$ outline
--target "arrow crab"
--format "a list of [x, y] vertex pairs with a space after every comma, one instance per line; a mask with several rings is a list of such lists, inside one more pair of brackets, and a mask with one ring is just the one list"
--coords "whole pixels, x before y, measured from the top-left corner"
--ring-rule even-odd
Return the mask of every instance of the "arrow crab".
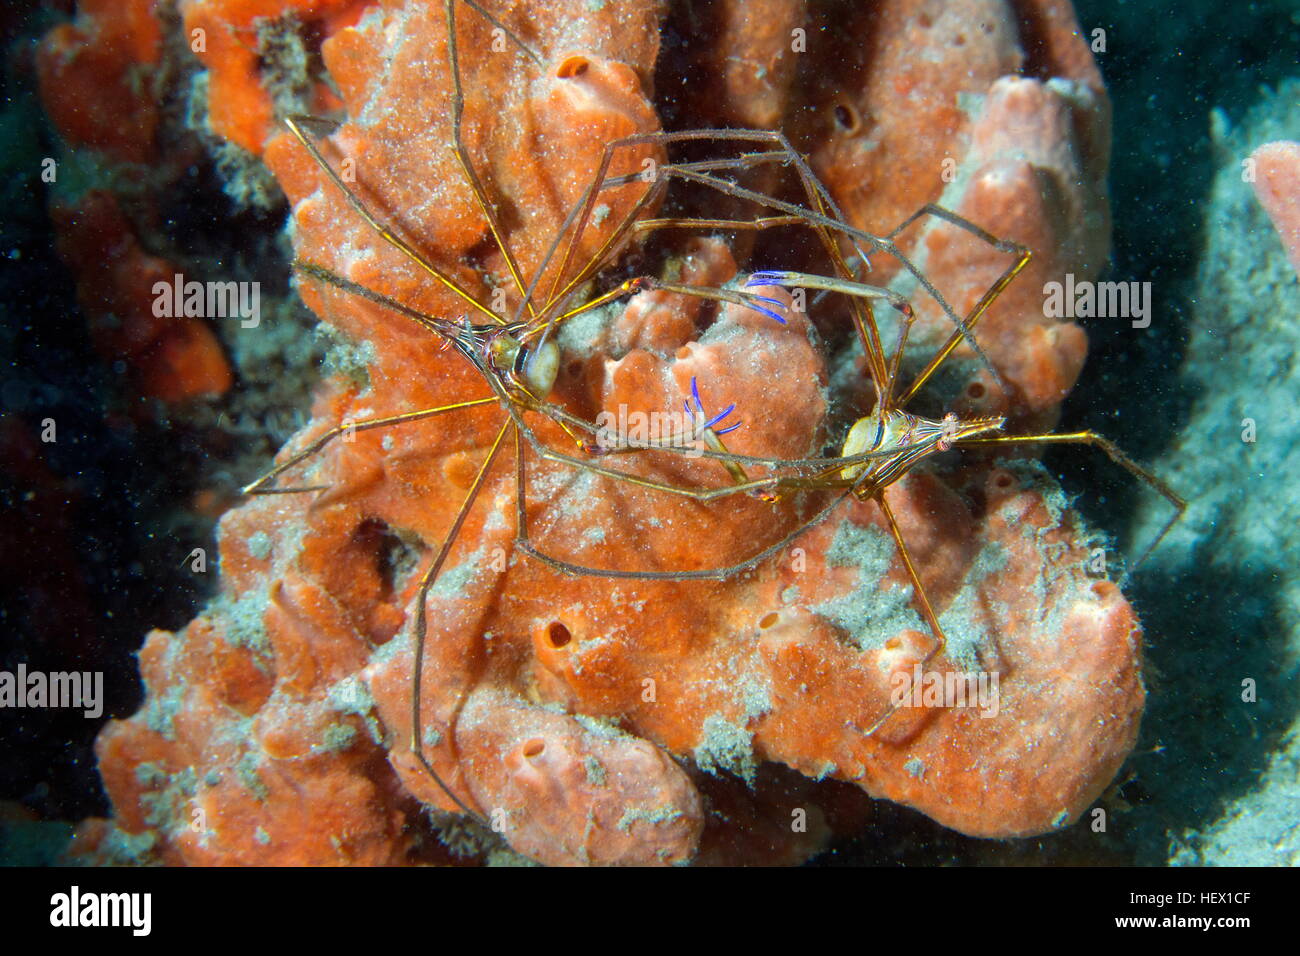
[[[346, 420], [305, 442], [245, 489], [250, 494], [335, 493], [327, 483], [279, 483], [340, 440], [460, 415], [473, 416], [483, 436], [458, 486], [459, 496], [411, 587], [414, 658], [410, 689], [410, 752], [459, 810], [480, 818], [489, 815], [439, 774], [425, 748], [451, 748], [450, 735], [432, 741], [422, 722], [422, 684], [430, 632], [426, 605], [477, 503], [485, 501], [511, 455], [513, 548], [558, 572], [604, 581], [635, 580], [670, 582], [732, 579], [784, 553], [849, 497], [876, 502], [886, 522], [932, 640], [921, 667], [943, 656], [947, 640], [886, 494], [922, 461], [953, 448], [1089, 443], [1168, 499], [1180, 515], [1185, 504], [1165, 484], [1096, 433], [1003, 435], [1004, 418], [923, 418], [904, 409], [959, 347], [973, 352], [998, 379], [972, 332], [1029, 261], [1031, 251], [936, 205], [928, 205], [882, 236], [851, 226], [803, 157], [781, 132], [739, 129], [643, 130], [609, 139], [563, 203], [566, 213], [547, 224], [548, 237], [521, 254], [512, 238], [527, 217], [511, 204], [522, 201], [480, 170], [464, 127], [467, 102], [456, 3], [445, 3], [449, 96], [445, 143], [454, 159], [459, 206], [487, 235], [470, 264], [444, 261], [436, 240], [413, 236], [367, 188], [364, 169], [353, 179], [346, 137], [336, 124], [304, 116], [287, 119], [294, 146], [320, 177], [320, 190], [339, 200], [375, 246], [394, 252], [404, 266], [456, 306], [453, 313], [418, 306], [301, 252], [294, 267], [322, 301], [358, 301], [450, 348], [465, 364], [453, 401]], [[618, 301], [641, 292], [692, 299], [711, 310], [738, 308], [774, 324], [792, 321], [791, 305], [776, 290], [837, 296], [845, 305], [874, 395], [872, 410], [852, 423], [837, 454], [825, 454], [824, 435], [803, 435], [803, 447], [774, 454], [737, 454], [723, 442], [756, 410], [744, 405], [711, 412], [710, 396], [726, 382], [693, 377], [673, 402], [685, 402], [679, 426], [648, 437], [603, 427], [563, 341], [587, 319], [606, 315]], [[655, 539], [659, 525], [688, 512], [697, 536], [740, 515], [776, 513], [744, 547], [721, 562], [687, 560], [666, 568], [654, 553], [639, 566], [603, 564], [558, 550], [530, 531], [549, 517], [537, 478], [561, 469], [589, 477], [599, 492], [619, 487], [634, 501], [625, 524], [599, 533]], [[658, 238], [683, 232], [749, 234], [795, 230], [812, 237], [821, 272], [761, 268], [743, 283], [685, 281], [646, 267], [636, 251]], [[944, 220], [1007, 256], [1004, 270], [966, 314], [959, 314], [895, 240], [923, 215]], [[952, 325], [947, 339], [904, 388], [901, 383], [914, 311], [906, 296], [868, 281], [872, 256], [891, 256]], [[659, 215], [673, 183], [694, 185], [716, 199], [759, 211], [751, 216]], [[481, 44], [505, 38], [500, 55], [526, 59], [541, 73], [549, 62], [477, 3], [465, 3], [477, 13], [472, 29]], [[742, 184], [746, 174], [776, 167], [798, 180], [798, 202]], [[596, 83], [593, 58], [568, 54], [550, 70], [556, 84]], [[898, 332], [887, 348], [876, 309], [892, 312]], [[669, 149], [713, 150], [703, 158], [668, 160]], [[856, 730], [870, 737], [890, 720], [892, 709]], [[354, 263], [371, 260], [371, 251], [348, 250]], [[485, 280], [483, 262], [491, 259], [497, 272]]]

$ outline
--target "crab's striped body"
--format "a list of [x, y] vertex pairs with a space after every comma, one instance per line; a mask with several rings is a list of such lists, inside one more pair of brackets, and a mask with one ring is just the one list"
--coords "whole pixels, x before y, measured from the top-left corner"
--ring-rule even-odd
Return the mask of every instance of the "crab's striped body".
[[948, 450], [955, 441], [1002, 428], [1005, 418], [999, 417], [961, 421], [952, 413], [937, 421], [896, 409], [890, 409], [881, 414], [878, 409], [858, 420], [849, 431], [843, 446], [842, 457], [849, 457], [871, 452], [890, 453], [882, 457], [844, 467], [841, 471], [841, 478], [853, 483], [855, 495], [863, 500], [873, 497], [878, 491], [895, 483], [920, 461], [936, 453]]

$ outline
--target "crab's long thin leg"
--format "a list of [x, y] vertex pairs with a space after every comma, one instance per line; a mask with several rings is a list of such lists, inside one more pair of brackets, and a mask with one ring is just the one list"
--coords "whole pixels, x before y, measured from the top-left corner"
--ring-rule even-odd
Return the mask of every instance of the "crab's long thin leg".
[[1071, 433], [1047, 434], [962, 439], [955, 443], [963, 446], [1029, 444], [1037, 443], [1052, 444], [1087, 444], [1101, 449], [1110, 459], [1163, 496], [1175, 508], [1174, 513], [1151, 542], [1144, 548], [1135, 562], [1130, 565], [1120, 582], [1121, 588], [1131, 573], [1135, 572], [1182, 517], [1187, 507], [1187, 502], [1164, 481], [1152, 472], [1137, 463], [1107, 438], [1089, 430]]
[[[557, 236], [557, 240], [566, 233], [569, 237], [546, 299], [548, 305], [564, 298], [566, 293], [556, 292], [592, 213], [597, 195], [605, 188], [604, 178], [612, 157], [611, 144], [607, 144], [595, 174], [584, 191], [583, 195], [574, 206]], [[639, 211], [647, 205], [660, 186], [661, 181], [657, 175], [654, 184], [641, 195], [629, 214], [606, 241], [603, 248], [593, 259], [600, 257], [605, 248], [610, 247], [635, 218]], [[544, 273], [557, 247], [554, 243], [538, 267], [537, 280]], [[543, 343], [549, 333], [549, 325], [542, 337]], [[582, 280], [576, 278], [567, 288]], [[576, 220], [577, 228], [570, 230]]]
[[[462, 137], [464, 98], [460, 74], [454, 0], [445, 2], [445, 14], [449, 68], [452, 78], [451, 125], [453, 140], [451, 146], [467, 183], [502, 255], [516, 287], [522, 296], [525, 291], [525, 285], [515, 258], [506, 242], [494, 211], [488, 200], [483, 186], [464, 148]], [[505, 29], [477, 5], [472, 6], [500, 29]], [[525, 296], [525, 305], [532, 314], [536, 314], [532, 301]], [[528, 48], [519, 43], [521, 47], [533, 55]]]
[[[967, 331], [962, 318], [956, 313], [943, 295], [906, 254], [891, 241], [875, 236], [811, 210], [753, 191], [707, 174], [699, 174], [671, 167], [666, 170], [667, 175], [708, 185], [727, 195], [750, 200], [771, 209], [806, 218], [809, 222], [840, 232], [852, 240], [857, 240], [873, 246], [897, 260], [924, 290], [939, 306], [949, 320], [958, 330]], [[968, 336], [967, 341], [993, 375], [998, 378], [998, 372], [976, 341]]]
[[646, 232], [676, 228], [692, 228], [735, 231], [758, 231], [777, 227], [803, 224], [802, 218], [791, 216], [779, 216], [775, 217], [762, 217], [752, 220], [668, 218], [638, 220], [632, 227], [636, 232]]
[[[678, 228], [730, 229], [755, 231], [801, 223], [797, 217], [766, 217], [755, 220], [706, 220], [670, 219], [634, 220], [635, 213], [643, 204], [639, 204], [609, 237], [590, 262], [558, 293], [558, 298], [544, 307], [543, 314], [548, 314], [556, 303], [562, 301], [594, 271], [593, 266], [627, 232], [645, 233], [659, 229]], [[562, 322], [602, 305], [624, 293], [652, 287], [646, 284], [659, 281], [645, 275], [638, 280], [629, 280], [617, 288], [579, 306], [557, 315], [548, 315], [547, 321], [525, 333], [525, 341], [541, 335], [537, 347], [544, 343], [551, 330]], [[722, 300], [752, 306], [752, 302], [742, 302], [733, 297]], [[655, 288], [668, 288], [662, 283]], [[687, 291], [682, 294], [695, 294]], [[742, 299], [747, 297], [741, 292]]]
[[[889, 241], [846, 226], [847, 219], [828, 191], [816, 177], [807, 161], [793, 146], [785, 134], [778, 130], [758, 130], [709, 128], [633, 135], [606, 145], [607, 159], [602, 165], [602, 174], [609, 169], [608, 155], [621, 146], [652, 142], [664, 144], [702, 140], [766, 144], [775, 148], [739, 157], [738, 161], [748, 164], [759, 161], [777, 161], [794, 167], [802, 180], [811, 187], [819, 207], [829, 211], [831, 216], [819, 215], [824, 225], [847, 236], [859, 255], [865, 259], [865, 253], [856, 245], [859, 241], [888, 253], [892, 245]], [[688, 174], [697, 174], [730, 166], [736, 159], [699, 163], [668, 164], [659, 171], [669, 168]], [[785, 211], [804, 219], [806, 210], [789, 203], [781, 203]], [[611, 185], [626, 180], [627, 176], [604, 180]], [[739, 198], [747, 198], [734, 193]]]
[[649, 275], [640, 275], [624, 281], [617, 287], [604, 293], [589, 301], [556, 317], [557, 323], [602, 306], [615, 299], [641, 291], [661, 291], [737, 305], [764, 313], [784, 324], [784, 319], [763, 304], [766, 300], [754, 294], [707, 286], [692, 286], [666, 282]]
[[[547, 554], [534, 546], [527, 534], [526, 519], [520, 518], [515, 545], [524, 553], [557, 571], [573, 575], [635, 580], [683, 581], [692, 580], [724, 580], [758, 565], [783, 551], [807, 531], [827, 518], [852, 492], [846, 490], [808, 520], [776, 542], [743, 561], [721, 567], [686, 571], [666, 572], [595, 568], [571, 563]], [[722, 490], [732, 493], [735, 489], [730, 487]], [[518, 507], [522, 515], [522, 503]]]
[[[704, 139], [778, 144], [785, 153], [784, 159], [795, 167], [818, 198], [816, 205], [829, 209], [834, 217], [842, 214], [802, 158], [780, 132], [709, 129], [632, 135], [606, 145], [596, 176], [564, 223], [562, 233], [578, 221], [578, 228], [570, 233], [563, 261], [567, 262], [580, 237], [597, 196], [602, 189], [632, 181], [626, 177], [604, 178], [616, 149], [648, 144], [663, 144]], [[901, 249], [891, 239], [873, 235], [823, 213], [750, 190], [707, 173], [694, 171], [688, 165], [662, 164], [657, 171], [656, 184], [670, 177], [700, 183], [727, 195], [747, 200], [842, 235], [853, 245], [861, 260], [867, 258], [858, 242], [894, 257], [936, 303], [958, 330], [965, 330], [964, 321], [952, 308], [942, 294]], [[969, 337], [970, 346], [998, 381], [1000, 376], [976, 341]], [[554, 247], [543, 259], [538, 276], [545, 270], [554, 252]], [[882, 358], [874, 370], [883, 378], [885, 370]], [[552, 295], [547, 303], [564, 298]]]
[[[888, 408], [895, 383], [888, 369], [870, 296], [849, 298], [855, 331], [863, 348], [870, 376], [877, 395], [877, 406], [882, 409]], [[816, 231], [831, 260], [845, 279], [858, 279], [857, 275], [849, 268], [841, 253], [838, 243], [833, 239], [825, 226], [817, 226]], [[834, 205], [829, 195], [801, 164], [799, 171], [801, 181], [813, 207], [820, 213], [826, 213], [827, 203]], [[902, 310], [897, 300], [890, 303], [906, 315], [911, 315], [910, 303]], [[865, 254], [855, 243], [854, 248], [865, 262]]]
[[[541, 314], [545, 318], [536, 347], [540, 349], [548, 339], [557, 321], [549, 315], [556, 305], [565, 301], [572, 292], [593, 273], [625, 237], [634, 225], [640, 212], [656, 201], [666, 187], [666, 181], [657, 181], [636, 202], [615, 229], [610, 232], [600, 247], [580, 270], [557, 293], [556, 288], [563, 278], [571, 249], [566, 250], [566, 256], [557, 270]], [[586, 208], [585, 193], [584, 198], [573, 207], [543, 258], [526, 294], [526, 299], [532, 297], [563, 237], [567, 233], [572, 237], [576, 234], [570, 231], [578, 211]], [[588, 190], [594, 197], [595, 193], [589, 185]], [[530, 337], [537, 333], [535, 329], [530, 331]]]
[[331, 428], [305, 448], [242, 489], [242, 493], [250, 495], [293, 494], [324, 490], [329, 487], [324, 485], [283, 488], [270, 488], [264, 487], [286, 471], [319, 452], [330, 442], [344, 434], [422, 420], [455, 411], [497, 403], [498, 399], [494, 395], [484, 398], [471, 400], [393, 415], [359, 420], [342, 424]]
[[941, 365], [963, 339], [974, 342], [970, 336], [974, 328], [1000, 294], [1027, 265], [1031, 257], [1031, 250], [1017, 243], [997, 238], [973, 223], [935, 204], [927, 204], [910, 216], [889, 235], [891, 239], [922, 215], [933, 215], [969, 232], [996, 249], [1016, 256], [1015, 260], [984, 293], [963, 322], [950, 336], [946, 343], [940, 348], [898, 400], [898, 407], [904, 407]]
[[887, 502], [883, 488], [873, 497], [884, 515], [909, 577], [916, 592], [916, 596], [936, 643], [926, 655], [923, 665], [942, 653], [946, 646], [947, 640], [903, 538], [898, 522]]
[[318, 166], [341, 192], [352, 208], [382, 240], [394, 248], [473, 308], [499, 324], [504, 324], [505, 320], [479, 301], [458, 283], [417, 251], [370, 211], [351, 188], [326, 160], [317, 146], [305, 132], [304, 125], [336, 125], [311, 116], [292, 115], [285, 118], [285, 122], [294, 136], [307, 151]]
[[[934, 638], [935, 642], [920, 663], [922, 670], [932, 660], [943, 652], [947, 644], [946, 637], [908, 550], [896, 518], [885, 497], [885, 489], [881, 488], [871, 497], [881, 509], [914, 590], [915, 596]], [[900, 707], [892, 703], [888, 710], [868, 728], [862, 732], [864, 736], [870, 736], [877, 732]]]
[[[461, 0], [463, 2], [495, 27], [499, 29], [538, 66], [545, 66], [539, 54], [530, 47], [513, 31], [483, 7], [475, 0]], [[455, 0], [447, 0], [449, 5]]]
[[841, 278], [785, 271], [765, 271], [752, 273], [748, 285], [768, 284], [838, 292], [862, 299], [884, 300], [900, 312], [910, 311], [910, 304], [905, 296], [886, 288]]
[[[637, 220], [639, 212], [658, 199], [667, 184], [666, 170], [672, 164], [663, 164], [658, 168], [652, 187], [644, 193], [584, 267], [559, 289], [573, 252], [584, 229], [597, 195], [606, 189], [644, 181], [644, 174], [604, 178], [617, 148], [661, 141], [667, 143], [691, 138], [695, 134], [659, 133], [608, 143], [595, 175], [578, 201], [574, 204], [542, 261], [529, 289], [529, 298], [559, 247], [563, 235], [569, 237], [542, 313], [545, 317], [556, 304], [565, 300], [605, 259], [630, 230], [640, 233], [657, 228], [680, 228], [685, 227], [758, 229], [806, 222], [801, 216], [765, 217], [755, 221], [670, 219], [664, 220]], [[681, 164], [681, 169], [743, 169], [763, 161], [790, 162], [789, 157], [775, 150], [701, 163]], [[541, 343], [546, 341], [558, 319], [549, 318], [540, 328]], [[743, 134], [739, 139], [771, 142], [770, 137], [759, 134]]]
[[[451, 526], [446, 534], [432, 563], [422, 578], [415, 598], [417, 607], [411, 701], [411, 731], [410, 748], [424, 769], [458, 807], [467, 814], [481, 820], [483, 815], [471, 809], [453, 791], [431, 765], [424, 753], [420, 703], [423, 665], [427, 630], [427, 598], [456, 540], [472, 506], [483, 486], [488, 473], [499, 452], [508, 431], [513, 428], [513, 420], [507, 419], [502, 425], [460, 506]], [[446, 736], [449, 743], [455, 740], [450, 725]]]
[[[543, 258], [533, 285], [545, 270], [558, 248], [558, 237], [568, 234], [569, 238], [547, 298], [547, 306], [563, 300], [572, 288], [584, 280], [582, 271], [561, 292], [556, 291], [585, 229], [597, 197], [603, 190], [643, 180], [642, 174], [626, 177], [605, 178], [617, 149], [642, 145], [665, 144], [699, 138], [699, 130], [678, 133], [652, 133], [635, 135], [606, 144], [595, 173], [579, 201], [575, 204], [557, 236], [557, 241]], [[652, 187], [642, 195], [630, 213], [606, 241], [592, 261], [601, 258], [618, 240], [642, 208], [654, 200], [666, 185], [665, 167], [670, 164], [662, 164], [656, 171]], [[770, 136], [739, 131], [714, 131], [732, 134], [720, 138], [733, 140], [771, 142]], [[549, 321], [540, 341], [545, 342], [551, 330]], [[731, 161], [724, 161], [729, 169]]]
[[[780, 472], [794, 472], [807, 479], [810, 472], [820, 475], [832, 475], [846, 468], [897, 456], [897, 450], [878, 450], [859, 453], [851, 456], [789, 459], [758, 456], [626, 439], [626, 451], [647, 450], [694, 455], [719, 461], [764, 468]], [[702, 490], [684, 489], [669, 485], [656, 486], [627, 473], [603, 469], [591, 462], [548, 451], [550, 460], [574, 465], [611, 478], [632, 480], [645, 486], [689, 496], [701, 501], [712, 500], [740, 490], [767, 487], [777, 479], [765, 478], [754, 480], [743, 489], [729, 488]], [[545, 403], [527, 408], [595, 435], [600, 433], [600, 426], [565, 411], [562, 407]], [[825, 487], [829, 486], [801, 484], [797, 487]], [[526, 436], [531, 436], [531, 430], [525, 429]]]
[[[642, 234], [661, 229], [684, 228], [747, 231], [759, 231], [777, 227], [809, 224], [804, 217], [788, 215], [763, 217], [752, 220], [667, 218], [657, 219], [636, 219], [638, 213], [656, 198], [666, 180], [661, 171], [654, 187], [643, 195], [582, 269], [557, 292], [555, 288], [564, 272], [557, 273], [549, 299], [541, 312], [548, 320], [526, 333], [525, 338], [530, 339], [540, 336], [539, 346], [546, 341], [554, 326], [609, 300], [586, 303], [561, 315], [551, 315], [553, 307], [567, 298], [580, 284], [588, 279], [628, 232]], [[774, 152], [766, 152], [704, 163], [685, 164], [678, 168], [711, 168], [742, 169], [756, 161], [785, 158]], [[543, 259], [542, 270], [556, 251], [561, 235], [575, 235], [570, 230], [578, 211], [585, 208], [587, 193], [574, 207]], [[837, 247], [822, 226], [815, 226], [836, 264], [849, 274]], [[622, 185], [640, 180], [640, 175], [604, 181], [603, 189], [616, 182]], [[541, 270], [528, 289], [530, 297], [541, 274]], [[815, 188], [808, 184], [807, 191], [812, 198], [818, 196]], [[567, 265], [568, 253], [566, 249], [566, 257], [562, 265]], [[869, 325], [874, 332], [874, 320]], [[865, 343], [867, 333], [863, 331]]]
[[900, 313], [902, 318], [899, 324], [897, 340], [889, 364], [887, 376], [888, 387], [880, 398], [880, 408], [886, 410], [898, 407], [894, 400], [894, 389], [896, 388], [903, 355], [912, 326], [915, 320], [915, 313], [909, 304], [908, 308]]
[[[503, 404], [520, 404], [519, 399], [509, 396], [492, 377], [487, 375], [473, 357], [460, 349], [454, 334], [459, 327], [418, 311], [394, 299], [331, 272], [315, 264], [299, 260], [294, 263], [295, 268], [312, 277], [408, 317], [431, 332], [451, 341], [480, 372], [497, 393], [497, 398], [483, 401], [497, 401]], [[741, 455], [654, 443], [628, 442], [629, 449], [663, 451], [698, 454], [725, 462], [773, 468], [810, 469], [832, 464], [836, 467], [867, 462], [883, 455], [866, 454], [837, 459], [778, 459]], [[529, 409], [551, 418], [573, 435], [573, 427], [592, 435], [598, 435], [600, 430], [596, 424], [567, 412], [560, 406], [544, 401], [534, 399], [522, 404]], [[716, 298], [754, 308], [762, 308], [751, 301], [761, 297], [702, 287], [674, 287], [676, 291], [707, 298]], [[531, 430], [520, 423], [530, 442], [534, 441]], [[586, 462], [565, 458], [570, 463], [584, 468]], [[624, 472], [608, 471], [609, 477], [622, 477]], [[710, 291], [719, 292], [719, 296], [709, 296]], [[313, 488], [294, 491], [320, 490]]]
[[313, 262], [296, 259], [292, 264], [294, 269], [311, 277], [398, 313], [438, 336], [454, 341], [458, 327], [454, 324], [415, 309], [397, 300], [354, 282]]

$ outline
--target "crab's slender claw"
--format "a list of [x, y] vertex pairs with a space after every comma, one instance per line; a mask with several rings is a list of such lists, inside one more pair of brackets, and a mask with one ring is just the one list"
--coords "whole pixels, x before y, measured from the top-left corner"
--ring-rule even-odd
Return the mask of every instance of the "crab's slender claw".
[[784, 287], [793, 273], [782, 271], [760, 271], [751, 274], [745, 284], [745, 289], [759, 286], [773, 286]]
[[[697, 431], [701, 432], [713, 429], [731, 414], [736, 408], [735, 403], [730, 404], [722, 411], [711, 417], [707, 417], [701, 398], [697, 379], [692, 376], [691, 385], [691, 399], [683, 402], [684, 409], [688, 417], [697, 422], [701, 418], [705, 418], [704, 424], [697, 426]], [[743, 423], [737, 422], [721, 430], [714, 432], [718, 435], [725, 434], [738, 428]], [[692, 399], [694, 403], [694, 408], [690, 407]]]
[[781, 301], [767, 297], [741, 293], [747, 307], [771, 318], [783, 325], [787, 324], [785, 318], [777, 312], [755, 303], [760, 302], [767, 302], [780, 308], [785, 306]]

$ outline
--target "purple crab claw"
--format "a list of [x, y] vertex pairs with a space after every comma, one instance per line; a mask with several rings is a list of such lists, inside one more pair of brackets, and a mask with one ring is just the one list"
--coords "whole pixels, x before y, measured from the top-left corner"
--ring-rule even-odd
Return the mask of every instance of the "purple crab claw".
[[[769, 271], [761, 271], [751, 274], [745, 285], [745, 289], [763, 286], [784, 286], [783, 280], [788, 277], [789, 273]], [[776, 320], [779, 324], [786, 325], [786, 320], [782, 315], [764, 308], [758, 305], [752, 304], [752, 300], [769, 303], [779, 308], [785, 308], [785, 303], [773, 298], [751, 294], [745, 294], [749, 307]]]
[[751, 274], [744, 287], [749, 288], [757, 286], [784, 286], [791, 274], [783, 271], [760, 271]]
[[769, 303], [782, 309], [785, 305], [779, 300], [767, 297], [750, 294], [745, 294], [744, 298], [746, 306], [751, 309], [767, 316], [773, 319], [782, 325], [786, 325], [786, 319], [778, 313], [755, 303], [755, 301]]
[[[684, 401], [683, 406], [687, 415], [695, 422], [700, 417], [706, 416], [699, 391], [697, 379], [692, 376], [691, 385], [691, 392], [695, 407], [693, 411], [690, 400]], [[735, 403], [732, 403], [724, 410], [711, 418], [707, 419], [699, 431], [713, 429], [735, 410]], [[716, 430], [715, 434], [719, 436], [726, 434], [740, 427], [742, 423], [738, 421], [721, 430]]]

